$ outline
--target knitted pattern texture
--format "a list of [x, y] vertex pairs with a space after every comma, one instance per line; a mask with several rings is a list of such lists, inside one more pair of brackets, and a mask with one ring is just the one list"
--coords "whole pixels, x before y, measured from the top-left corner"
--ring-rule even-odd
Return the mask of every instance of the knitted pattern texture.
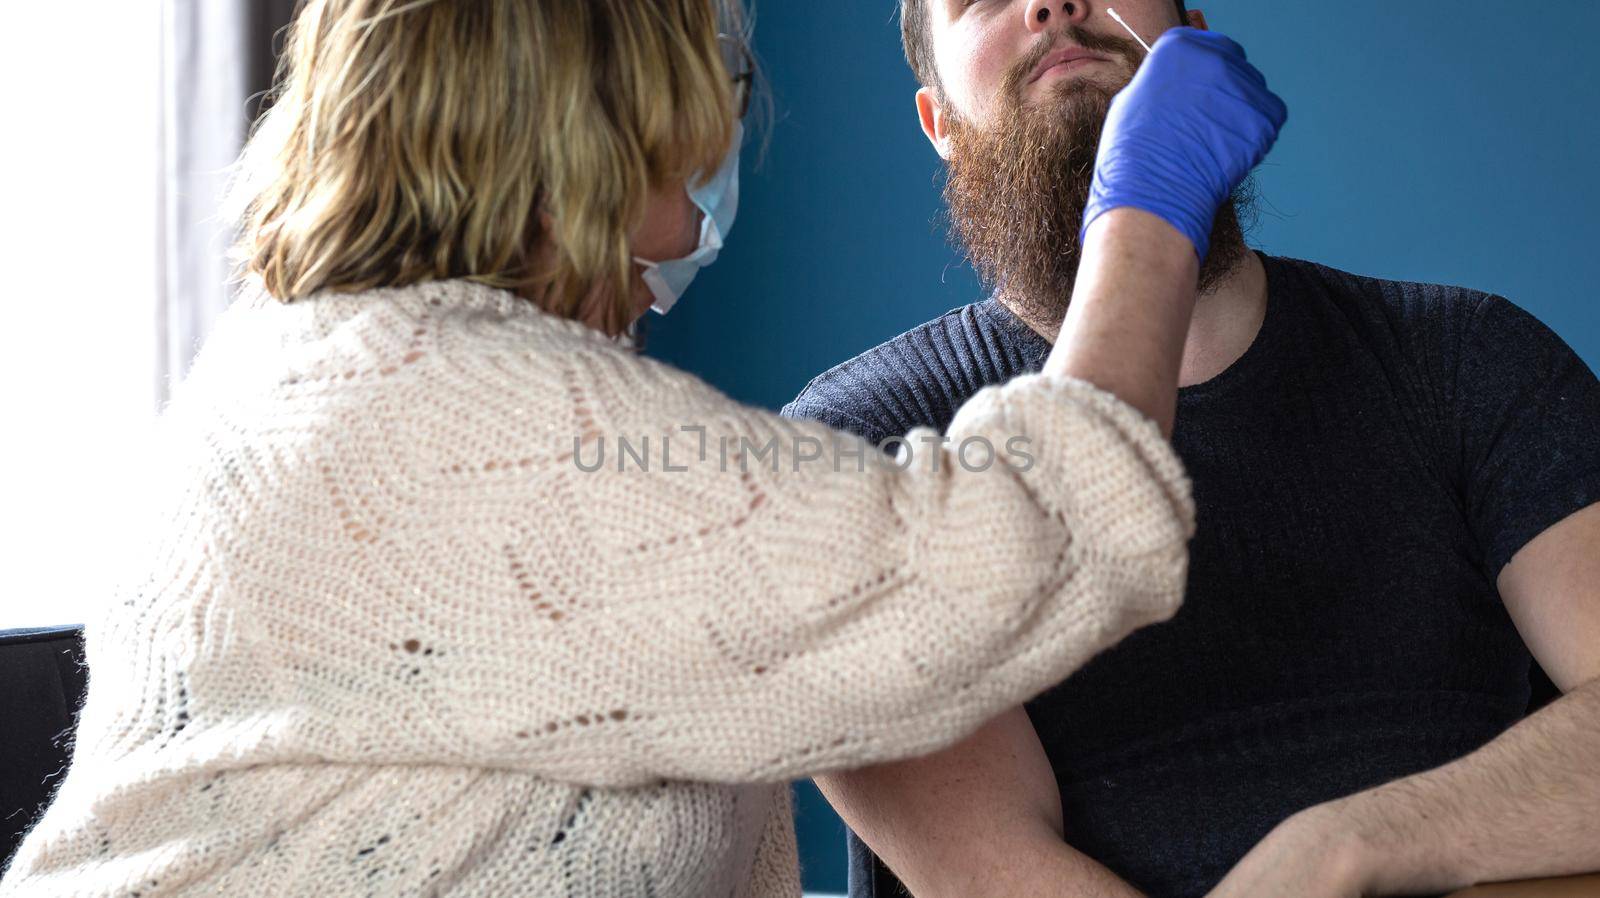
[[[1170, 618], [1181, 602], [1194, 509], [1183, 467], [1152, 421], [1086, 382], [1032, 375], [980, 392], [958, 413], [943, 447], [934, 431], [912, 432], [899, 467], [861, 439], [738, 404], [697, 379], [504, 292], [463, 280], [279, 302], [254, 290], [225, 314], [162, 418], [143, 554], [88, 636], [89, 690], [68, 775], [0, 885], [2, 896], [429, 895], [691, 898], [800, 895], [788, 780], [937, 751], [1060, 680], [1135, 628]], [[1032, 465], [960, 465], [957, 445], [980, 436], [1001, 452], [1022, 437]], [[774, 447], [742, 462], [720, 445]], [[619, 449], [649, 443], [642, 465]]]

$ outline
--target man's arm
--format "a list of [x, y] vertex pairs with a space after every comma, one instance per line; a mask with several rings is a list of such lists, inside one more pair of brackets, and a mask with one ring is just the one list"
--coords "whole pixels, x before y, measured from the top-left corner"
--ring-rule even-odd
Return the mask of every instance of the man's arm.
[[[1087, 379], [1145, 413], [1170, 435], [1173, 423], [1178, 372], [1196, 293], [1198, 272], [1215, 212], [1271, 148], [1288, 112], [1234, 42], [1219, 35], [1175, 28], [1162, 37], [1129, 86], [1118, 94], [1103, 130], [1090, 202], [1085, 209], [1081, 260], [1066, 318], [1043, 373]], [[825, 793], [866, 842], [883, 856], [919, 898], [983, 895], [1124, 897], [1138, 893], [1063, 842], [1060, 793], [1031, 723], [1019, 708], [994, 721], [967, 742], [931, 758], [818, 779]]]
[[967, 740], [934, 756], [818, 778], [816, 782], [838, 813], [918, 898], [967, 898], [996, 894], [1018, 898], [1139, 898], [1139, 892], [1063, 841], [1062, 811], [1056, 781], [1033, 726], [1020, 707], [997, 718]]
[[[917, 898], [963, 898], [974, 895], [1128, 898], [1140, 894], [1103, 867], [1063, 843], [1061, 802], [1054, 776], [1030, 721], [1020, 707], [1000, 717], [965, 742], [933, 756], [817, 778], [818, 787], [853, 830], [892, 868]], [[1087, 379], [1148, 415], [1169, 435], [1173, 422], [1179, 362], [1196, 294], [1198, 261], [1191, 242], [1159, 217], [1139, 209], [1119, 208], [1103, 214], [1087, 231], [1083, 259], [1070, 312], [1043, 372]]]
[[1571, 515], [1521, 548], [1497, 581], [1504, 602], [1531, 651], [1565, 695], [1473, 753], [1450, 764], [1308, 810], [1284, 823], [1251, 852], [1212, 895], [1220, 898], [1290, 894], [1330, 896], [1406, 894], [1446, 891], [1479, 883], [1600, 871], [1600, 507], [1599, 503]]
[[[816, 778], [818, 786], [839, 814], [918, 898], [966, 898], [977, 895], [1103, 898], [1137, 898], [1140, 893], [1064, 842], [1059, 790], [1034, 728], [1021, 707], [994, 720], [967, 741], [932, 756]], [[1117, 208], [1102, 215], [1086, 232], [1084, 255], [1069, 315], [1042, 372], [1087, 380], [1116, 395], [1154, 420], [1168, 436], [1173, 425], [1179, 364], [1196, 293], [1198, 262], [1192, 243], [1163, 219], [1137, 208]]]

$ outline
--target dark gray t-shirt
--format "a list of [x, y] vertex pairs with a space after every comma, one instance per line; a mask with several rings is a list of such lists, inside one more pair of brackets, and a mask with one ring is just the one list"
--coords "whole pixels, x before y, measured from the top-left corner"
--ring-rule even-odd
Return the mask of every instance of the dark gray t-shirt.
[[[1530, 698], [1530, 657], [1497, 594], [1496, 577], [1515, 552], [1546, 528], [1600, 498], [1600, 385], [1585, 364], [1551, 331], [1505, 299], [1463, 289], [1367, 279], [1302, 261], [1263, 256], [1270, 290], [1265, 324], [1249, 350], [1223, 374], [1180, 392], [1174, 442], [1193, 479], [1198, 515], [1185, 605], [1172, 621], [1139, 631], [1027, 706], [1061, 788], [1068, 841], [1152, 896], [1202, 896], [1274, 825], [1300, 809], [1445, 763], [1478, 748], [1525, 714]], [[945, 429], [959, 406], [977, 390], [1041, 368], [1050, 345], [993, 300], [957, 309], [816, 377], [784, 413], [822, 421], [878, 442], [922, 425]], [[851, 836], [851, 898], [888, 898], [902, 892], [881, 864]]]

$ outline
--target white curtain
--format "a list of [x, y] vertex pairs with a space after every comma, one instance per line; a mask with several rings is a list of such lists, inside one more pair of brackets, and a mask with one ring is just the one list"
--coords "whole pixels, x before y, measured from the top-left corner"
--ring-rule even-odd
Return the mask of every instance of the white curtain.
[[164, 403], [172, 385], [181, 380], [212, 324], [232, 299], [227, 251], [235, 235], [219, 211], [233, 164], [260, 105], [259, 98], [270, 85], [277, 42], [292, 16], [295, 0], [162, 0], [162, 65], [159, 260], [155, 322], [157, 341], [156, 397]]
[[0, 150], [0, 167], [7, 175], [0, 229], [0, 263], [4, 263], [7, 322], [0, 334], [0, 383], [5, 384], [6, 420], [0, 441], [0, 628], [84, 623], [105, 598], [115, 558], [129, 542], [122, 520], [131, 503], [128, 489], [142, 479], [141, 454], [154, 409], [155, 336], [150, 311], [156, 306], [160, 65], [159, 6], [150, 0], [99, 4], [24, 3], [7, 6], [7, 49], [0, 57], [0, 116], [7, 124]]
[[275, 34], [290, 20], [294, 0], [133, 0], [109, 4], [22, 3], [8, 9], [9, 50], [0, 56], [0, 117], [10, 124], [0, 145], [0, 168], [9, 174], [0, 224], [0, 260], [6, 271], [7, 326], [0, 333], [0, 380], [7, 388], [7, 423], [0, 444], [0, 628], [92, 622], [133, 550], [152, 421], [228, 299], [226, 251], [231, 237], [218, 218], [217, 201], [256, 107], [251, 97], [269, 87]]

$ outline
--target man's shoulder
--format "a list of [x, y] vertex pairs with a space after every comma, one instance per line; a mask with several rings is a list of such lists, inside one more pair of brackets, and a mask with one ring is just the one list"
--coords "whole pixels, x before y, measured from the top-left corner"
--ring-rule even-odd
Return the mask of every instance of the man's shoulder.
[[1495, 297], [1484, 291], [1468, 287], [1425, 281], [1418, 281], [1359, 274], [1320, 263], [1285, 257], [1274, 257], [1272, 261], [1292, 292], [1304, 295], [1308, 288], [1324, 297], [1346, 316], [1409, 330], [1433, 331], [1437, 329], [1453, 330], [1474, 316], [1482, 305]]
[[1300, 333], [1292, 338], [1295, 356], [1308, 364], [1333, 365], [1353, 352], [1377, 364], [1390, 388], [1402, 382], [1428, 386], [1430, 390], [1411, 396], [1417, 403], [1447, 390], [1474, 341], [1474, 335], [1497, 326], [1491, 321], [1509, 315], [1532, 318], [1503, 298], [1478, 289], [1441, 283], [1363, 275], [1317, 263], [1293, 259], [1278, 259], [1271, 263], [1274, 292], [1287, 308], [1282, 314]]
[[943, 429], [970, 391], [967, 387], [1001, 373], [991, 354], [975, 350], [993, 341], [986, 300], [955, 308], [881, 343], [816, 375], [780, 413], [788, 417], [813, 419], [856, 434], [874, 442], [901, 435], [920, 425]]

